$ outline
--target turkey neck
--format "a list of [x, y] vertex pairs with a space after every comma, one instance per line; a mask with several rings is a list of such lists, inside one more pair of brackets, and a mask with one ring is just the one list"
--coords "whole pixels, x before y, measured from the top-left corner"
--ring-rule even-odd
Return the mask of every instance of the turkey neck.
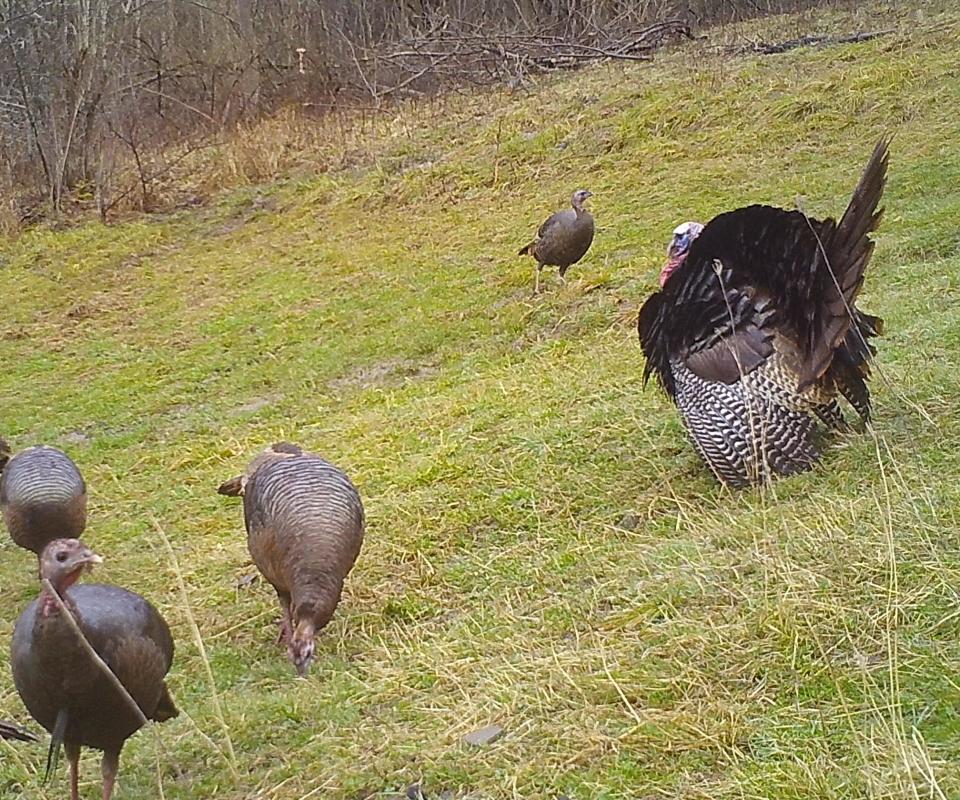
[[322, 563], [312, 564], [313, 559], [307, 558], [298, 562], [294, 568], [294, 578], [292, 582], [291, 607], [294, 623], [304, 619], [312, 620], [317, 630], [323, 628], [330, 620], [335, 610], [343, 588], [343, 579], [332, 576]]
[[66, 590], [79, 579], [81, 570], [77, 570], [60, 579], [55, 585], [53, 581], [48, 580], [41, 590], [39, 618], [60, 617], [62, 611], [53, 593], [57, 595], [73, 616], [79, 625], [79, 615], [78, 610], [70, 597], [66, 594]]
[[582, 218], [587, 212], [583, 205], [582, 201], [572, 203], [577, 219]]
[[[33, 640], [35, 645], [43, 641], [43, 645], [33, 650], [44, 666], [40, 668], [51, 673], [69, 675], [76, 672], [78, 666], [88, 663], [88, 656], [71, 625], [64, 618], [64, 613], [48, 587], [44, 586], [40, 594], [38, 611], [34, 619], [33, 630]], [[65, 590], [79, 578], [78, 573], [60, 581], [53, 589], [82, 631], [82, 622], [78, 609]]]

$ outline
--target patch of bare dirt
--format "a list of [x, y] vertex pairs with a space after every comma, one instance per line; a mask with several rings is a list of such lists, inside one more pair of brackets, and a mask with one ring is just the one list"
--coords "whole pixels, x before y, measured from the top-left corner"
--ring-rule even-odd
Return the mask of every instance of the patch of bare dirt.
[[329, 381], [328, 385], [333, 389], [338, 390], [356, 388], [389, 387], [402, 385], [408, 381], [432, 377], [439, 373], [439, 368], [436, 364], [419, 362], [412, 359], [392, 358], [373, 364], [354, 368], [340, 376]]

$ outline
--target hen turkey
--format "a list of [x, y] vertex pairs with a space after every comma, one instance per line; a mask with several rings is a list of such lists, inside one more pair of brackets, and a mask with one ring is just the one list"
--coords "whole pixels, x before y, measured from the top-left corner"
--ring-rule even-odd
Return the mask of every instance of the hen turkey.
[[661, 289], [646, 301], [639, 314], [638, 331], [645, 358], [644, 382], [653, 372], [676, 406], [699, 454], [720, 481], [739, 488], [810, 468], [820, 458], [816, 447], [817, 419], [836, 431], [847, 428], [837, 398], [843, 396], [865, 422], [870, 418], [869, 363], [876, 351], [869, 340], [882, 331], [882, 319], [858, 311], [855, 304], [874, 246], [869, 236], [878, 226], [883, 212], [878, 208], [886, 178], [889, 139], [883, 139], [877, 145], [840, 221], [811, 219], [802, 213], [757, 204], [719, 215], [704, 226], [688, 222], [676, 229], [668, 251], [669, 262], [660, 274]]
[[581, 260], [591, 246], [594, 236], [595, 226], [593, 217], [583, 204], [593, 195], [589, 190], [579, 189], [573, 194], [571, 203], [572, 208], [559, 211], [550, 216], [539, 228], [536, 238], [519, 250], [518, 255], [529, 255], [534, 257], [537, 263], [534, 293], [540, 293], [540, 274], [545, 265], [554, 265], [559, 267], [559, 275], [562, 280], [568, 268]]
[[320, 457], [290, 442], [277, 442], [253, 458], [244, 473], [221, 484], [217, 492], [229, 496], [242, 495], [249, 552], [258, 568], [275, 589], [283, 613], [280, 640], [286, 643], [289, 657], [301, 677], [307, 673], [315, 652], [315, 635], [329, 623], [339, 602], [345, 579], [358, 557], [364, 534], [365, 520], [362, 502], [357, 489], [343, 471]]
[[16, 544], [39, 555], [49, 542], [58, 538], [76, 538], [83, 532], [86, 524], [86, 487], [83, 477], [71, 458], [57, 448], [42, 445], [27, 448], [9, 458], [10, 451], [5, 442], [0, 439], [0, 509], [6, 526]]
[[[76, 539], [55, 539], [41, 552], [40, 575], [50, 583], [22, 613], [15, 624], [11, 646], [11, 665], [14, 684], [29, 713], [52, 735], [47, 770], [52, 769], [62, 742], [70, 764], [71, 800], [79, 800], [79, 761], [81, 746], [102, 750], [103, 799], [110, 800], [124, 742], [148, 719], [162, 722], [179, 714], [163, 680], [173, 661], [174, 644], [167, 624], [153, 606], [140, 595], [117, 586], [98, 584], [76, 585], [81, 575], [102, 559]], [[63, 610], [70, 613], [84, 638], [113, 673], [113, 681], [92, 658]], [[119, 681], [130, 697], [124, 697], [118, 691], [114, 681]], [[131, 697], [141, 711], [137, 715], [128, 704]]]

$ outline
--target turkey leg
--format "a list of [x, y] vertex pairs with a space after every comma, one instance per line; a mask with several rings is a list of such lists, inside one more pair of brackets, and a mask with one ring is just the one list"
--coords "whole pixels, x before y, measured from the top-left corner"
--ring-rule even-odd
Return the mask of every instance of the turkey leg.
[[290, 608], [291, 599], [289, 595], [278, 593], [278, 598], [282, 612], [282, 616], [280, 622], [280, 630], [276, 642], [277, 645], [284, 645], [289, 642], [292, 632], [292, 624]]
[[71, 800], [79, 800], [79, 767], [80, 747], [76, 745], [65, 744], [64, 748], [69, 764]]
[[113, 790], [118, 769], [119, 753], [113, 753], [105, 751], [101, 761], [102, 787], [102, 794], [103, 800], [110, 800]]

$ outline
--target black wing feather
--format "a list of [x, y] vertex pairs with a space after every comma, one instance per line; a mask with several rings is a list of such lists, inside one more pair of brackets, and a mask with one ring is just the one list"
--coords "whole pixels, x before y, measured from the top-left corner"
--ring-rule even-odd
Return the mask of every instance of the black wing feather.
[[[641, 343], [647, 362], [643, 379], [655, 372], [668, 395], [675, 395], [668, 361], [675, 358], [685, 359], [725, 341], [729, 351], [735, 352], [738, 372], [747, 372], [762, 361], [765, 344], [775, 330], [785, 336], [797, 347], [801, 390], [826, 374], [838, 354], [838, 365], [831, 377], [843, 393], [858, 397], [857, 409], [868, 408], [865, 382], [866, 364], [873, 352], [865, 338], [878, 332], [873, 324], [861, 324], [868, 315], [855, 316], [853, 305], [874, 245], [867, 236], [876, 228], [882, 214], [878, 206], [884, 187], [889, 139], [880, 140], [840, 222], [811, 219], [802, 213], [757, 204], [719, 215], [709, 222], [691, 247], [686, 261], [644, 305], [637, 322]], [[724, 353], [709, 359], [712, 376], [730, 360]]]

